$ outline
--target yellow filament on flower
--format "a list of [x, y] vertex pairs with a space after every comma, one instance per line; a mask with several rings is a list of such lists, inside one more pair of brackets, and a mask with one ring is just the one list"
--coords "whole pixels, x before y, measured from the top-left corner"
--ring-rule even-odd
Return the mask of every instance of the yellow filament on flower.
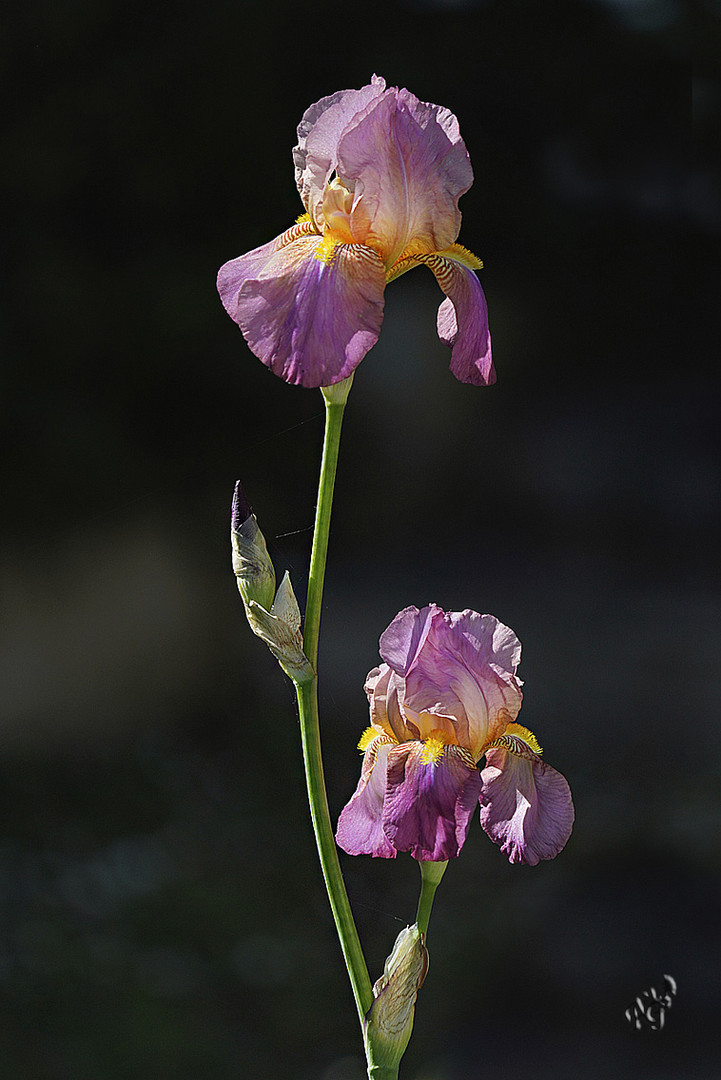
[[422, 764], [431, 764], [436, 766], [442, 757], [449, 740], [445, 733], [439, 729], [435, 729], [424, 741], [421, 757]]
[[311, 214], [306, 212], [306, 213], [299, 215], [296, 219], [295, 224], [301, 224], [307, 222], [312, 222]]

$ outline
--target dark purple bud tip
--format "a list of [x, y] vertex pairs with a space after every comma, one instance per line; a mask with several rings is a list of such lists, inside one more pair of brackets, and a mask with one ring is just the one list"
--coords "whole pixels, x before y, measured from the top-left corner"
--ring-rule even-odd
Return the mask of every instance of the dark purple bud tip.
[[252, 510], [243, 490], [241, 482], [237, 481], [235, 486], [232, 505], [231, 516], [231, 530], [235, 532], [239, 531], [241, 527], [252, 515]]

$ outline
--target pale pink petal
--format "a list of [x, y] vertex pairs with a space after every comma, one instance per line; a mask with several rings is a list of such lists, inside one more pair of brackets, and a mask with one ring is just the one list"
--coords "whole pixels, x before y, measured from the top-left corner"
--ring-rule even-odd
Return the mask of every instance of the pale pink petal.
[[386, 793], [383, 812], [383, 826], [385, 834], [397, 850], [410, 852], [419, 861], [441, 861], [456, 857], [464, 844], [472, 816], [479, 797], [480, 779], [477, 770], [470, 765], [458, 747], [448, 746], [438, 762], [424, 762], [424, 748], [421, 742], [412, 742], [392, 749], [388, 757]]
[[337, 826], [336, 839], [340, 847], [350, 855], [369, 854], [377, 857], [396, 858], [396, 850], [388, 840], [383, 830], [382, 819], [383, 806], [386, 787], [386, 771], [388, 755], [392, 745], [381, 736], [370, 743], [365, 752], [361, 777], [355, 792], [340, 814]]
[[402, 710], [401, 701], [403, 690], [403, 679], [386, 664], [369, 671], [364, 688], [369, 699], [371, 724], [381, 729], [399, 743], [419, 738], [419, 730], [414, 724], [409, 723]]
[[257, 277], [261, 272], [272, 256], [282, 246], [285, 233], [271, 241], [239, 257], [225, 263], [220, 269], [217, 276], [217, 288], [225, 310], [236, 323], [238, 322], [238, 294], [243, 283], [250, 278]]
[[307, 109], [297, 129], [298, 143], [293, 151], [297, 186], [304, 204], [320, 229], [322, 224], [319, 212], [326, 185], [337, 165], [337, 151], [339, 139], [356, 115], [362, 112], [373, 99], [382, 95], [386, 84], [382, 78], [374, 76], [371, 83], [358, 90], [354, 89], [339, 91], [322, 99]]
[[385, 279], [383, 264], [372, 250], [355, 245], [337, 245], [330, 254], [325, 240], [315, 235], [302, 235], [291, 243], [271, 252], [259, 270], [259, 250], [253, 253], [252, 275], [242, 280], [237, 295], [237, 320], [252, 351], [275, 373], [289, 383], [312, 387], [331, 385], [348, 376], [378, 339], [383, 316]]
[[470, 610], [445, 613], [434, 604], [419, 611], [416, 607], [407, 608], [396, 617], [380, 639], [381, 656], [396, 670], [405, 676], [404, 708], [407, 715], [424, 713], [450, 718], [458, 742], [479, 757], [487, 742], [496, 737], [518, 714], [522, 702], [521, 684], [515, 674], [520, 658], [520, 644], [513, 631], [491, 615], [481, 615]]
[[404, 677], [425, 642], [434, 620], [443, 619], [445, 613], [435, 604], [431, 604], [420, 610], [413, 604], [399, 613], [380, 637], [379, 650], [382, 657], [399, 675]]
[[474, 271], [460, 261], [449, 257], [445, 254], [426, 260], [447, 297], [440, 305], [437, 317], [437, 328], [440, 339], [452, 348], [450, 369], [459, 381], [475, 385], [492, 385], [496, 380], [495, 370], [493, 366], [486, 300], [479, 280]]
[[565, 778], [531, 750], [519, 748], [518, 754], [503, 748], [493, 748], [486, 752], [486, 766], [481, 773], [480, 813], [482, 827], [513, 863], [535, 865], [541, 860], [553, 858], [561, 851], [570, 836], [574, 819], [574, 809], [569, 786]]
[[404, 251], [411, 254], [439, 251], [450, 245], [457, 239], [461, 218], [457, 200], [472, 185], [473, 175], [468, 154], [459, 132], [456, 119], [447, 109], [419, 101], [410, 91], [391, 89], [370, 103], [362, 114], [356, 117], [339, 140], [337, 152], [337, 173], [355, 195], [352, 217], [353, 238], [378, 250], [389, 268]]

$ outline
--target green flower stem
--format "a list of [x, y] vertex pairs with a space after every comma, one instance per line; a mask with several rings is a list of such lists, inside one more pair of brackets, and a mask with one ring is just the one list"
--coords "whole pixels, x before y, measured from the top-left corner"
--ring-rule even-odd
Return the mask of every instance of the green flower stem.
[[422, 881], [416, 919], [419, 930], [423, 933], [424, 937], [427, 936], [429, 922], [434, 898], [437, 887], [441, 880], [448, 864], [447, 861], [432, 862], [423, 861], [419, 862]]
[[[310, 681], [296, 684], [307, 787], [312, 820], [320, 861], [329, 899], [346, 964], [361, 1024], [374, 1000], [369, 976], [342, 875], [329, 812], [322, 760], [318, 705], [317, 672]], [[351, 379], [323, 390], [326, 407], [326, 424], [309, 577], [303, 640], [305, 653], [316, 673], [322, 598], [332, 504], [343, 414]]]

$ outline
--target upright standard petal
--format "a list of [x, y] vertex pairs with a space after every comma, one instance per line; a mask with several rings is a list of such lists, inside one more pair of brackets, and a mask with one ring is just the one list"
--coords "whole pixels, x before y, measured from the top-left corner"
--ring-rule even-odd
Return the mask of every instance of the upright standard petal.
[[574, 819], [574, 809], [569, 786], [565, 778], [531, 750], [520, 746], [516, 752], [501, 747], [489, 749], [486, 754], [486, 766], [481, 773], [480, 814], [482, 827], [513, 863], [535, 865], [541, 860], [553, 858], [561, 851], [570, 836]]
[[337, 151], [340, 138], [356, 116], [363, 111], [372, 100], [382, 95], [385, 88], [385, 80], [374, 75], [371, 83], [359, 89], [342, 90], [323, 98], [306, 110], [297, 129], [298, 143], [293, 151], [297, 185], [302, 201], [320, 230], [322, 223], [320, 212], [326, 185], [337, 165]]
[[513, 631], [491, 615], [481, 615], [470, 610], [445, 613], [434, 604], [423, 609], [409, 608], [400, 613], [380, 638], [380, 651], [384, 659], [405, 676], [404, 711], [415, 720], [418, 713], [450, 718], [458, 742], [478, 758], [487, 742], [496, 737], [518, 714], [522, 702], [521, 684], [515, 674], [520, 658], [520, 644]]
[[471, 187], [473, 174], [468, 154], [459, 132], [456, 119], [447, 109], [421, 101], [408, 91], [392, 89], [373, 101], [353, 121], [339, 140], [337, 152], [337, 171], [342, 180], [355, 194], [352, 216], [353, 235], [357, 242], [367, 244], [380, 252], [388, 268], [403, 254], [429, 253], [449, 247], [458, 237], [461, 218], [457, 199]]
[[419, 738], [419, 728], [407, 719], [402, 708], [402, 699], [404, 688], [403, 679], [386, 664], [369, 672], [364, 688], [369, 700], [371, 722], [374, 728], [391, 736], [398, 744]]
[[237, 293], [237, 321], [252, 351], [275, 373], [289, 383], [312, 387], [331, 385], [347, 377], [377, 341], [383, 317], [385, 279], [383, 264], [372, 250], [355, 245], [336, 244], [315, 234], [300, 236], [291, 243], [270, 252], [259, 272], [256, 258], [251, 276], [242, 280]]
[[439, 760], [429, 760], [423, 743], [413, 742], [392, 749], [388, 755], [387, 788], [383, 811], [383, 830], [395, 849], [408, 852], [419, 861], [441, 861], [456, 857], [464, 844], [471, 819], [479, 797], [480, 778], [467, 753], [457, 746], [447, 746]]
[[400, 675], [405, 676], [425, 643], [434, 621], [443, 620], [444, 612], [435, 604], [431, 604], [419, 610], [416, 606], [410, 606], [400, 612], [381, 635], [379, 642], [379, 650], [382, 657], [390, 667]]

